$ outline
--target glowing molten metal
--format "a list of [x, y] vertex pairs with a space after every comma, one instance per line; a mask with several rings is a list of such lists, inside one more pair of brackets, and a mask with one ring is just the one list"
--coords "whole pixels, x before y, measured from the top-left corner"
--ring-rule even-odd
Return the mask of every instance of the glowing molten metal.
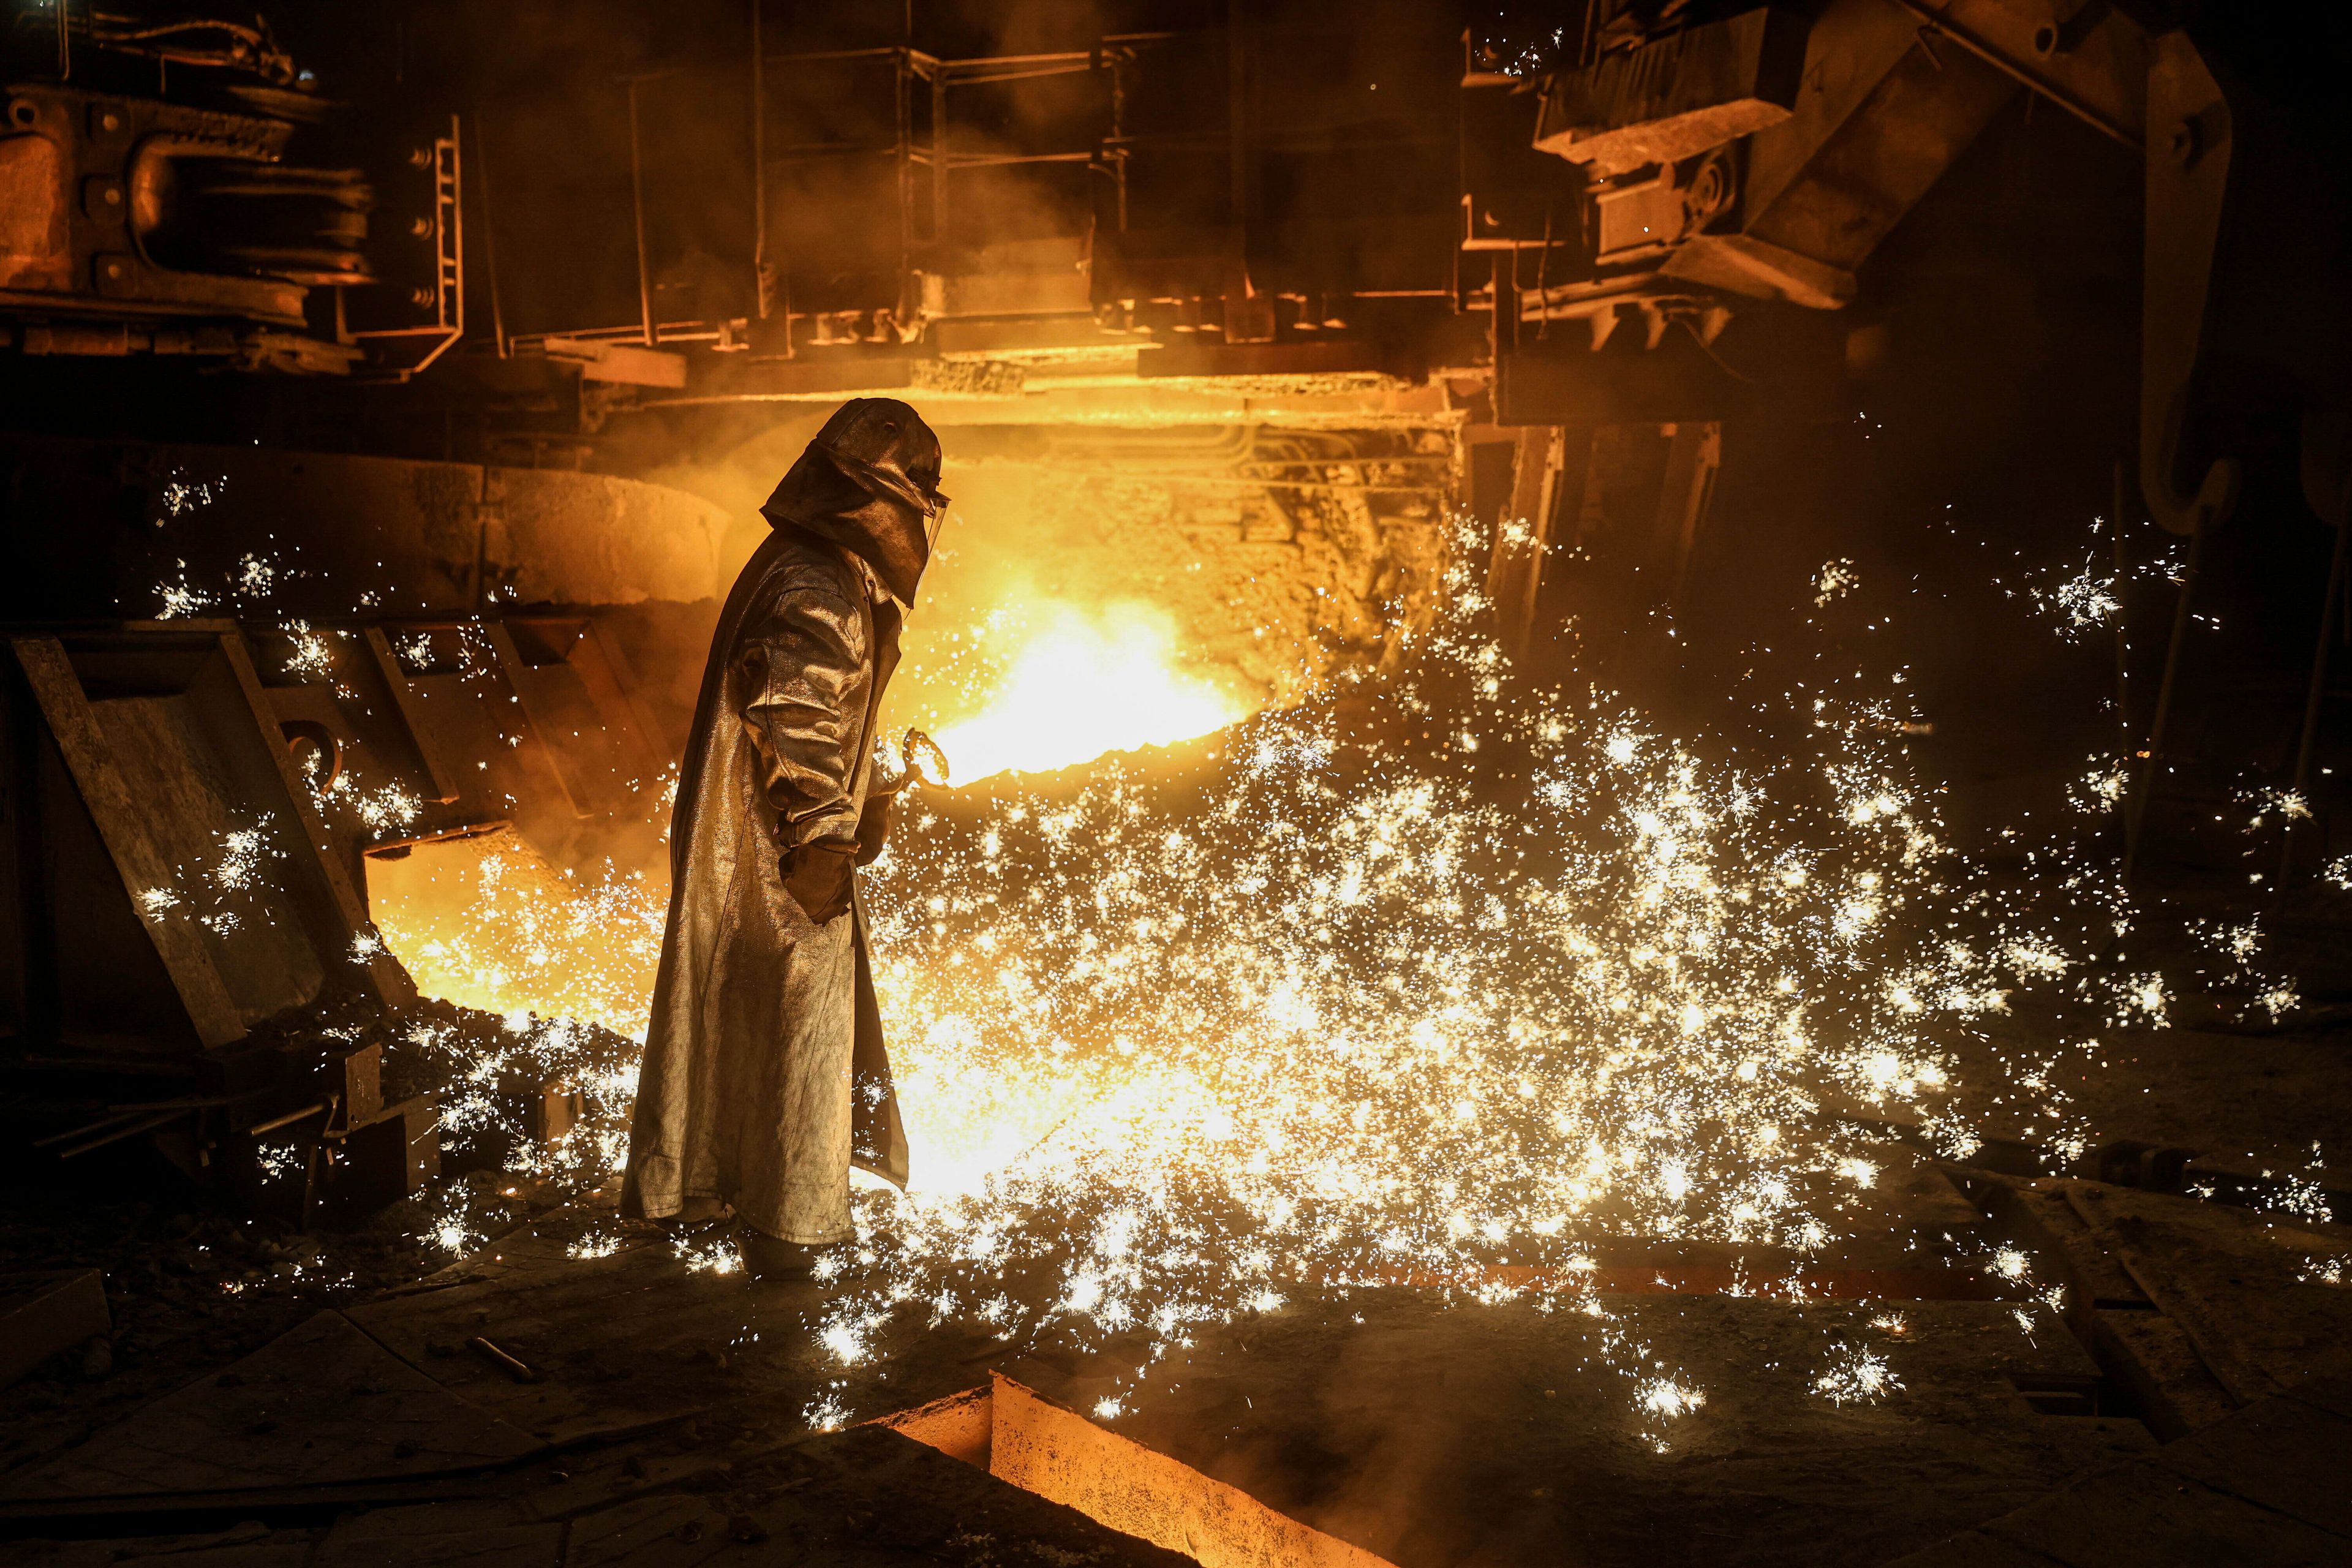
[[1183, 672], [1175, 653], [1176, 631], [1171, 616], [1151, 605], [1130, 601], [1113, 603], [1096, 613], [1059, 603], [1031, 613], [1034, 631], [1011, 658], [1002, 684], [982, 712], [937, 733], [959, 784], [1008, 771], [1043, 772], [1075, 764], [1111, 752], [1196, 738], [1246, 718], [1249, 709], [1216, 687]]

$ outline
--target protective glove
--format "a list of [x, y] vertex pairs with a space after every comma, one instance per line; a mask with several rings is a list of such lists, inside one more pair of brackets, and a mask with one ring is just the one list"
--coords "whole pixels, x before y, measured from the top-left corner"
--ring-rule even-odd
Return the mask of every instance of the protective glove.
[[819, 840], [794, 847], [779, 859], [784, 888], [814, 924], [824, 925], [848, 912], [851, 903], [857, 841]]
[[868, 865], [880, 856], [886, 847], [890, 829], [893, 795], [877, 794], [869, 797], [863, 807], [857, 828], [856, 864], [860, 867]]

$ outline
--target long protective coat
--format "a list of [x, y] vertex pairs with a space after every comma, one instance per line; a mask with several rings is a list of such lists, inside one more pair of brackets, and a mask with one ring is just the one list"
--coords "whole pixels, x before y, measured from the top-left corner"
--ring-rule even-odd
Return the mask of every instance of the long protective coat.
[[[910, 407], [888, 399], [857, 399], [834, 416], [762, 510], [774, 530], [740, 575], [720, 616], [681, 773], [671, 833], [673, 888], [634, 1121], [623, 1212], [656, 1219], [724, 1202], [756, 1229], [789, 1242], [824, 1246], [851, 1237], [846, 1173], [853, 1163], [903, 1185], [908, 1162], [873, 989], [862, 910], [818, 927], [785, 889], [778, 858], [799, 844], [855, 838], [872, 781], [877, 712], [898, 656], [900, 613], [928, 557], [939, 445]], [[907, 472], [928, 442], [928, 466]]]

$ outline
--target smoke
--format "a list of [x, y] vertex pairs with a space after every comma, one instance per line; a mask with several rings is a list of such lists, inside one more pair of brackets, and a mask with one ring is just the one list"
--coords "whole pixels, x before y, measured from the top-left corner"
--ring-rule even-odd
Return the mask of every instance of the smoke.
[[[718, 578], [730, 583], [770, 531], [759, 510], [793, 461], [833, 413], [834, 404], [752, 404], [700, 425], [690, 435], [658, 422], [644, 422], [618, 433], [610, 458], [638, 478], [703, 497], [726, 511], [734, 521], [719, 544]], [[677, 454], [706, 444], [722, 448], [709, 456]], [[712, 604], [709, 619], [715, 626], [718, 605]]]

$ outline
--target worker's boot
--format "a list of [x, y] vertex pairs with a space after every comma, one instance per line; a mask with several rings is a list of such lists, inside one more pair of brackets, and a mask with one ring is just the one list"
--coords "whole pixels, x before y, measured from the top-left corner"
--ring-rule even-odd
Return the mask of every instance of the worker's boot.
[[795, 1243], [774, 1237], [746, 1225], [739, 1228], [738, 1242], [748, 1275], [761, 1281], [806, 1281], [813, 1278], [816, 1262], [825, 1249], [819, 1247]]

